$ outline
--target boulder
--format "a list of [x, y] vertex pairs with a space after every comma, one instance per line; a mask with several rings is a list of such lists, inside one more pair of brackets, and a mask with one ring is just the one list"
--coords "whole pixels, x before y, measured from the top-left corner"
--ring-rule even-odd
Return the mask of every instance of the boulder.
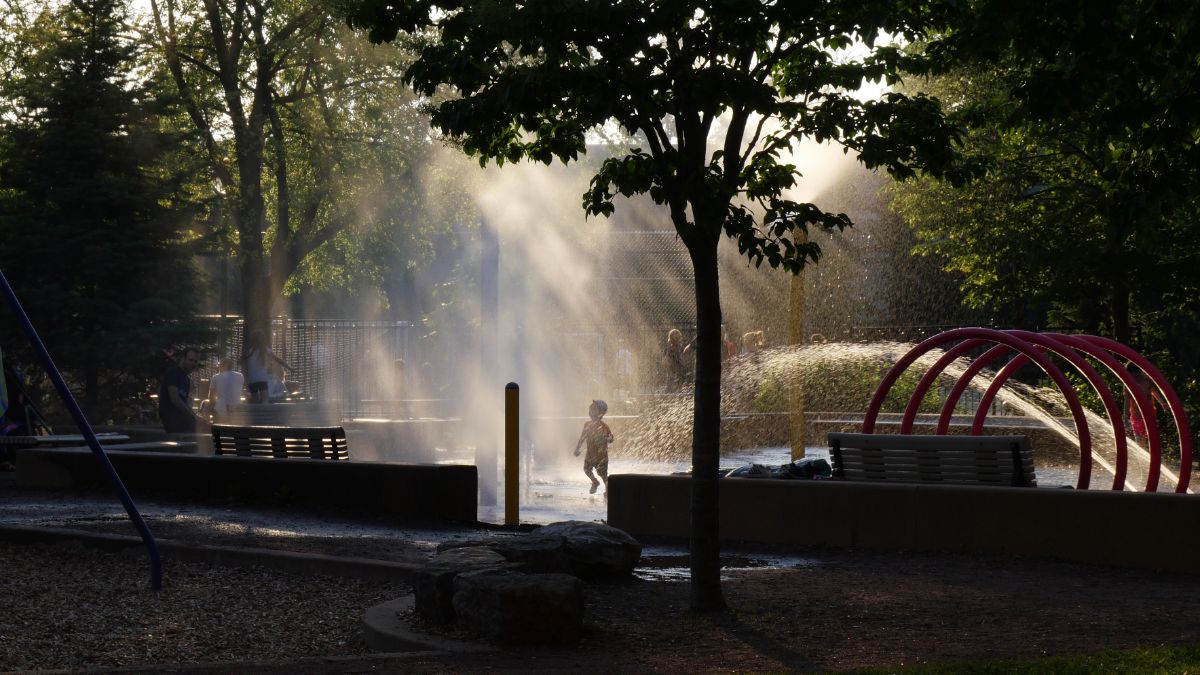
[[458, 574], [454, 580], [453, 606], [458, 626], [503, 644], [516, 645], [571, 645], [577, 643], [581, 632], [584, 607], [583, 584], [578, 578], [564, 574], [527, 574], [505, 569], [482, 569]]
[[525, 536], [493, 541], [488, 544], [489, 548], [504, 557], [507, 561], [520, 564], [523, 571], [538, 573], [572, 573], [572, 566], [565, 537], [553, 534], [544, 536], [536, 533]]
[[455, 577], [462, 573], [484, 569], [504, 569], [512, 566], [499, 554], [486, 547], [466, 547], [451, 549], [437, 554], [414, 575], [413, 586], [416, 614], [422, 618], [443, 625], [453, 623], [455, 619], [453, 599]]
[[460, 542], [448, 542], [439, 547], [440, 552], [475, 547], [486, 547], [502, 555], [507, 561], [521, 564], [521, 569], [531, 572], [561, 572], [589, 578], [599, 578], [625, 576], [632, 573], [641, 555], [641, 544], [622, 530], [600, 523], [580, 521], [564, 521], [540, 527], [528, 534], [518, 536]]
[[552, 541], [559, 538], [564, 539], [565, 553], [569, 573], [588, 578], [626, 576], [633, 573], [641, 554], [641, 543], [624, 531], [601, 523], [578, 521], [565, 521], [544, 526], [529, 536]]

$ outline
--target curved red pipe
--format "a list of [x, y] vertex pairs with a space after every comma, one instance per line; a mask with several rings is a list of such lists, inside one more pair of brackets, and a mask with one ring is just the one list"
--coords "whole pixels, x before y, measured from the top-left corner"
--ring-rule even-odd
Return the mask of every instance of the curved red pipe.
[[[1049, 332], [1050, 336], [1098, 360], [1121, 381], [1124, 388], [1132, 392], [1141, 410], [1143, 403], [1149, 406], [1149, 397], [1137, 388], [1132, 375], [1121, 362], [1112, 356], [1109, 352], [1085, 339], [1086, 336], [1076, 336]], [[1118, 471], [1127, 467], [1122, 463], [1127, 457], [1127, 446], [1122, 411], [1118, 411], [1114, 417], [1110, 411], [1118, 452]], [[1157, 467], [1158, 461], [1153, 457], [1161, 457], [1161, 440], [1156, 420], [1146, 418], [1147, 430], [1151, 446], [1150, 451], [1152, 463]], [[1157, 490], [1158, 473], [1156, 469], [1153, 490]], [[1152, 491], [1149, 485], [1149, 474], [1147, 491]], [[1121, 489], [1115, 482], [1114, 489]]]
[[946, 352], [930, 367], [918, 383], [906, 407], [900, 428], [900, 434], [911, 434], [913, 425], [921, 403], [929, 390], [948, 365], [958, 358], [986, 341], [980, 339], [970, 339], [961, 342], [950, 350]]
[[947, 433], [952, 417], [954, 408], [971, 381], [976, 375], [1000, 356], [1012, 350], [1005, 345], [997, 345], [973, 361], [956, 383], [949, 393], [941, 411], [936, 432], [939, 436]]
[[1031, 361], [1024, 353], [1018, 353], [1003, 366], [982, 396], [973, 418], [971, 431], [972, 435], [981, 435], [986, 418], [988, 408], [1002, 386], [1022, 367]]
[[[1131, 348], [1113, 340], [1098, 336], [1081, 336], [1079, 337], [1130, 360], [1145, 372], [1167, 400], [1167, 404], [1174, 420], [1180, 443], [1180, 463], [1179, 480], [1175, 490], [1179, 493], [1186, 492], [1191, 477], [1193, 448], [1190, 432], [1182, 402], [1163, 374], [1147, 359]], [[1141, 408], [1139, 403], [1139, 409], [1149, 412], [1151, 407]], [[1149, 419], [1149, 415], [1143, 413], [1143, 419]]]
[[[1117, 459], [1114, 474], [1113, 490], [1123, 490], [1127, 469], [1127, 444], [1122, 421], [1122, 413], [1110, 389], [1095, 368], [1076, 352], [1070, 345], [1050, 334], [1044, 334], [1018, 330], [1005, 331], [1015, 335], [1039, 347], [1045, 348], [1071, 363], [1084, 377], [1099, 395], [1112, 422], [1117, 453]], [[1018, 363], [1021, 358], [1014, 358], [1012, 362], [998, 375], [984, 395], [976, 415], [973, 433], [978, 434], [982, 432], [982, 427], [988, 408], [1000, 389], [1024, 362]], [[1148, 475], [1147, 491], [1153, 491], [1150, 478]], [[1157, 475], [1152, 480], [1156, 488]]]
[[962, 339], [979, 338], [1007, 345], [1026, 355], [1041, 367], [1051, 378], [1063, 394], [1071, 410], [1080, 441], [1081, 459], [1079, 489], [1086, 489], [1090, 478], [1090, 464], [1091, 442], [1089, 430], [1080, 404], [1069, 383], [1058, 368], [1044, 355], [1023, 339], [994, 329], [980, 328], [960, 328], [946, 331], [923, 341], [903, 356], [886, 374], [870, 400], [863, 422], [863, 433], [872, 433], [882, 404], [888, 392], [903, 372], [920, 356], [941, 344]]

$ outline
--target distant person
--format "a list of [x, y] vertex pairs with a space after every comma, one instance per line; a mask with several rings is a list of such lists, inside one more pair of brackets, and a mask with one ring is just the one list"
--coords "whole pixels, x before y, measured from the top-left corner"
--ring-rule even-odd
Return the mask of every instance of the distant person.
[[249, 394], [249, 403], [269, 403], [270, 363], [277, 363], [285, 369], [290, 370], [290, 366], [271, 351], [266, 335], [261, 330], [256, 330], [251, 333], [246, 351], [242, 358], [245, 369], [245, 377]]
[[283, 369], [276, 363], [270, 363], [268, 366], [268, 400], [273, 403], [285, 401], [289, 394]]
[[616, 376], [616, 389], [615, 393], [618, 400], [626, 400], [630, 395], [632, 386], [634, 370], [633, 355], [627, 344], [625, 338], [620, 338], [614, 358], [614, 368]]
[[742, 337], [741, 344], [739, 351], [739, 356], [745, 356], [761, 350], [765, 345], [765, 333], [761, 331], [753, 331], [745, 333]]
[[[574, 452], [576, 458], [580, 455], [582, 447], [586, 444], [586, 454], [584, 458], [584, 471], [591, 482], [590, 494], [595, 494], [602, 480], [605, 486], [604, 495], [607, 499], [608, 464], [609, 462], [608, 447], [614, 439], [610, 429], [602, 419], [609, 408], [604, 400], [593, 400], [589, 408], [589, 421], [585, 423]], [[596, 480], [593, 470], [599, 475], [600, 481]]]
[[677, 329], [670, 329], [667, 335], [667, 340], [663, 353], [664, 363], [667, 379], [666, 392], [677, 392], [686, 379], [687, 368], [685, 361], [683, 338], [681, 331]]
[[208, 407], [217, 421], [229, 415], [229, 406], [240, 403], [244, 384], [244, 377], [242, 373], [234, 369], [234, 360], [228, 356], [220, 359], [218, 372], [211, 377], [207, 401]]
[[738, 354], [738, 347], [733, 341], [728, 338], [728, 331], [725, 325], [722, 324], [721, 329], [722, 350], [721, 357], [722, 362], [735, 358]]
[[178, 361], [170, 363], [165, 370], [159, 392], [159, 415], [165, 431], [169, 433], [195, 433], [203, 430], [207, 425], [192, 409], [190, 401], [191, 386], [189, 374], [195, 370], [199, 361], [198, 351], [192, 349], [186, 349]]

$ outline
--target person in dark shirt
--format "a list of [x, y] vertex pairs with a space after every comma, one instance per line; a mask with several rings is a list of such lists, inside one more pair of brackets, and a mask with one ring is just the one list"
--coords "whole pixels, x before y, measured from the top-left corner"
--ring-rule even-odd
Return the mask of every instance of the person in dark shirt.
[[198, 432], [203, 430], [205, 424], [193, 411], [191, 406], [189, 374], [197, 368], [199, 356], [195, 349], [184, 350], [181, 360], [169, 363], [164, 374], [159, 393], [159, 414], [164, 430], [170, 433]]

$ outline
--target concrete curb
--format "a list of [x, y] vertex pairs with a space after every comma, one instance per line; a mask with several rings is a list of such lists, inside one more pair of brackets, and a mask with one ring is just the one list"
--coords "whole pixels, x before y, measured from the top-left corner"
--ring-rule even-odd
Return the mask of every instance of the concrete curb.
[[[417, 564], [352, 557], [344, 557], [256, 548], [212, 545], [196, 545], [165, 539], [155, 539], [162, 558], [234, 566], [259, 566], [294, 572], [377, 580], [410, 579], [421, 566]], [[0, 541], [16, 543], [47, 543], [74, 541], [104, 550], [117, 550], [145, 547], [141, 537], [91, 532], [64, 528], [42, 528], [0, 524]]]
[[415, 632], [400, 618], [400, 614], [412, 610], [415, 604], [415, 596], [409, 595], [370, 607], [365, 611], [363, 619], [364, 636], [368, 646], [373, 650], [380, 652], [436, 651], [458, 653], [490, 653], [499, 650], [489, 645], [424, 634]]

